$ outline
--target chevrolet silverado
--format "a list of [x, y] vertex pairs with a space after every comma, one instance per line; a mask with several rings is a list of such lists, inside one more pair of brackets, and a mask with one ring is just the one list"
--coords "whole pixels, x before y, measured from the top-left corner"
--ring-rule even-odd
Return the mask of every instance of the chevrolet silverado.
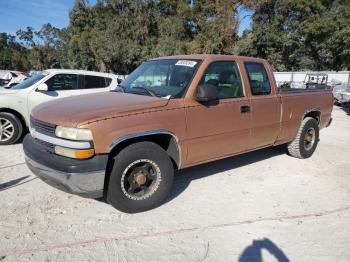
[[47, 183], [64, 191], [86, 197], [94, 198], [105, 197], [108, 202], [121, 211], [133, 213], [152, 209], [162, 204], [171, 190], [175, 170], [181, 169], [267, 147], [285, 144], [290, 155], [299, 158], [308, 158], [313, 154], [319, 141], [319, 130], [330, 125], [333, 100], [331, 89], [278, 89], [269, 63], [262, 59], [246, 57], [217, 55], [188, 55], [158, 58], [146, 61], [133, 72], [113, 91], [60, 99], [40, 105], [32, 111], [30, 122], [30, 133], [23, 142], [27, 165], [37, 176]]

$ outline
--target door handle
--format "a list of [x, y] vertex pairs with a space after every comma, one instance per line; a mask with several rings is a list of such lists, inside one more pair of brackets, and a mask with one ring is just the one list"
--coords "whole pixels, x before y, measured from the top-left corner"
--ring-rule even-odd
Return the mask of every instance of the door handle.
[[250, 111], [250, 106], [246, 105], [244, 105], [240, 107], [241, 114], [242, 113], [249, 113]]

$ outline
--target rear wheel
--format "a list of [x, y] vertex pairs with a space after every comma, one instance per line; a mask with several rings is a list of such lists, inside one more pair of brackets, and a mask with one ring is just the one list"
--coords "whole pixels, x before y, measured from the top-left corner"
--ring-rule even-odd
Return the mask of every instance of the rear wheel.
[[166, 199], [171, 189], [174, 171], [172, 163], [169, 157], [163, 148], [152, 142], [140, 142], [131, 145], [122, 150], [115, 158], [114, 166], [111, 173], [108, 188], [107, 197], [107, 201], [117, 209], [129, 213], [133, 213], [145, 211], [156, 207], [162, 204]]
[[291, 156], [302, 159], [310, 157], [316, 149], [319, 139], [319, 128], [318, 123], [315, 119], [310, 117], [306, 117], [302, 122], [297, 135], [295, 139], [290, 143], [287, 146], [288, 151]]
[[23, 127], [21, 121], [14, 115], [10, 113], [7, 113], [3, 112], [1, 113], [0, 114], [0, 145], [9, 145], [14, 143], [18, 141], [22, 135], [23, 131]]

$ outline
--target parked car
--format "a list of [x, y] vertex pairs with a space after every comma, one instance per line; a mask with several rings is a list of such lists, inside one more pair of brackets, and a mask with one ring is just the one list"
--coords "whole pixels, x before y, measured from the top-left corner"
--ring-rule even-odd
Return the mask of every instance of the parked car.
[[333, 81], [332, 86], [333, 84], [333, 92], [334, 100], [335, 104], [345, 107], [349, 107], [350, 103], [350, 84], [342, 83], [338, 81]]
[[0, 70], [0, 87], [6, 88], [10, 88], [22, 82], [28, 78], [28, 77], [25, 73], [17, 71], [4, 70]]
[[30, 78], [19, 84], [9, 89], [0, 88], [0, 145], [5, 145], [12, 144], [18, 141], [29, 125], [29, 116], [34, 107], [42, 103], [60, 98], [100, 92], [109, 91], [112, 86], [117, 86], [117, 78], [115, 75], [95, 72], [75, 70], [55, 69], [50, 69], [34, 75]]
[[267, 147], [285, 144], [290, 155], [299, 158], [308, 158], [313, 154], [319, 141], [319, 130], [330, 125], [333, 100], [331, 90], [297, 89], [278, 90], [271, 67], [265, 60], [246, 57], [214, 55], [169, 56], [148, 61], [137, 68], [114, 92], [89, 95], [50, 102], [37, 107], [32, 113], [30, 126], [31, 134], [24, 139], [23, 144], [27, 166], [45, 182], [64, 191], [87, 197], [96, 198], [104, 196], [115, 208], [130, 213], [144, 211], [158, 206], [164, 202], [171, 189], [175, 169], [180, 169]]

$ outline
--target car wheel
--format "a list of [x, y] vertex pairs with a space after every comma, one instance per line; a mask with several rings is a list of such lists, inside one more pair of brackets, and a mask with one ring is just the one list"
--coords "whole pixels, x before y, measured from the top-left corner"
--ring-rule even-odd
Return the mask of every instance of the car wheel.
[[318, 123], [315, 119], [310, 117], [306, 117], [302, 122], [297, 135], [295, 139], [290, 143], [287, 146], [288, 151], [291, 156], [302, 159], [310, 157], [314, 152], [317, 146], [319, 139], [319, 128]]
[[115, 157], [114, 166], [111, 173], [108, 186], [107, 201], [118, 210], [129, 213], [133, 213], [145, 211], [156, 207], [163, 204], [170, 192], [173, 181], [174, 169], [171, 160], [163, 148], [156, 144], [151, 142], [139, 142], [128, 146], [124, 149]]
[[14, 143], [18, 141], [22, 135], [23, 131], [23, 127], [21, 121], [14, 115], [10, 113], [7, 113], [3, 112], [1, 113], [0, 114], [0, 145], [9, 145]]

